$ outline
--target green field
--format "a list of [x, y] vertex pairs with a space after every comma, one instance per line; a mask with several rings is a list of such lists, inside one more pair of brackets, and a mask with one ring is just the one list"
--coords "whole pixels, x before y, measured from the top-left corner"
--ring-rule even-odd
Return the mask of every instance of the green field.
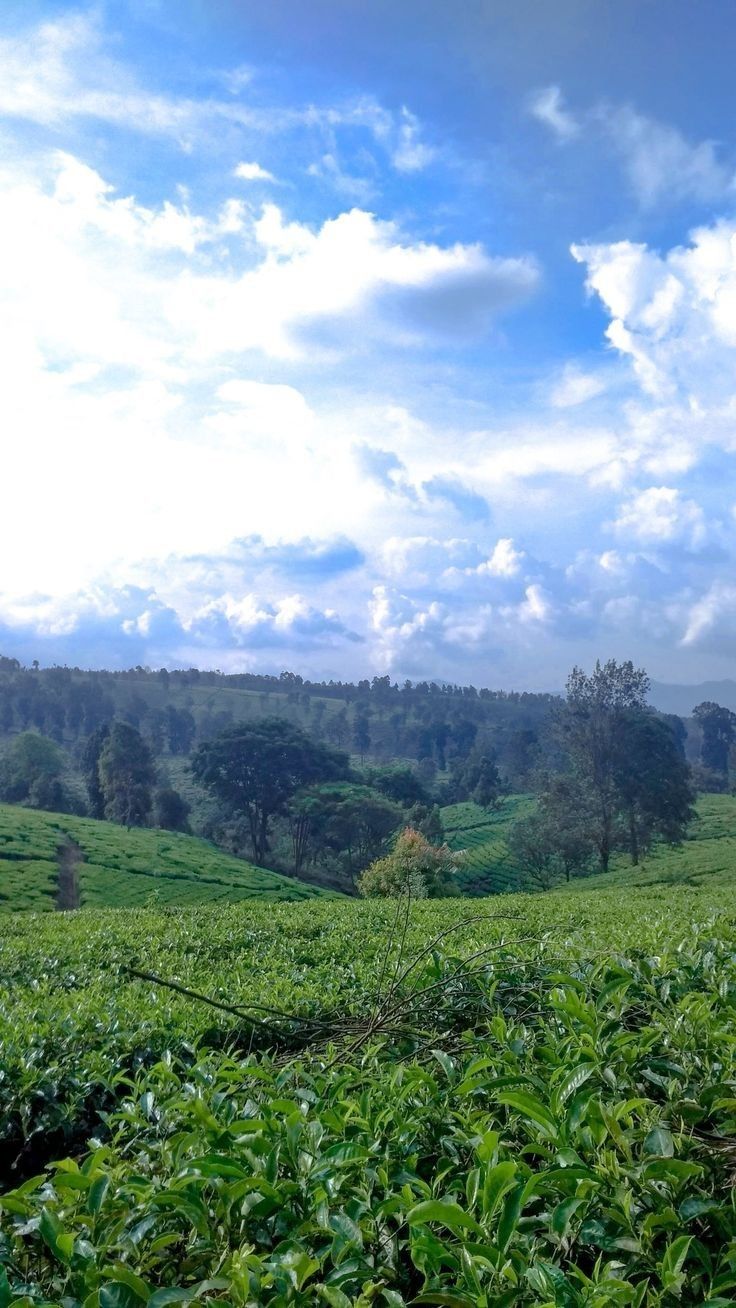
[[[391, 934], [394, 906], [381, 900], [270, 904], [7, 916], [0, 944], [0, 1210], [0, 1303], [88, 1308], [133, 1308], [195, 1301], [215, 1305], [364, 1305], [445, 1304], [457, 1306], [729, 1304], [736, 1292], [736, 1219], [730, 1197], [736, 1129], [736, 890], [719, 876], [702, 885], [577, 886], [560, 894], [422, 902], [413, 907], [401, 952]], [[131, 974], [132, 966], [249, 1010], [238, 1017]], [[399, 1016], [371, 1034], [370, 1022], [392, 989]], [[297, 1023], [257, 1005], [319, 1019], [304, 1043]], [[433, 937], [455, 924], [461, 929], [428, 949]]]
[[531, 809], [533, 802], [530, 796], [514, 795], [503, 800], [498, 810], [490, 813], [471, 802], [460, 803], [442, 808], [441, 813], [447, 842], [451, 849], [464, 851], [464, 857], [458, 871], [457, 880], [462, 894], [485, 895], [520, 890], [523, 878], [508, 849], [506, 839], [510, 826]]
[[59, 849], [71, 840], [83, 852], [77, 870], [80, 907], [139, 907], [153, 902], [173, 906], [214, 902], [231, 903], [249, 899], [296, 900], [327, 894], [315, 886], [259, 868], [225, 853], [195, 837], [159, 830], [125, 828], [109, 823], [0, 804], [0, 910], [54, 910], [57, 901]]

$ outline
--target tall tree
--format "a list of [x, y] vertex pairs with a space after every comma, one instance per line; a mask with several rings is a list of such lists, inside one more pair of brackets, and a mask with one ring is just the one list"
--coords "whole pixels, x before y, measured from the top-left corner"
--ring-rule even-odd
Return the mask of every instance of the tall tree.
[[152, 807], [152, 787], [155, 782], [155, 773], [151, 752], [138, 730], [127, 722], [115, 721], [111, 725], [108, 735], [100, 751], [98, 763], [99, 782], [104, 801], [104, 817], [126, 826], [146, 826], [150, 818]]
[[386, 796], [365, 786], [348, 783], [330, 783], [311, 787], [297, 793], [290, 806], [289, 817], [294, 856], [294, 873], [300, 875], [308, 857], [315, 861], [327, 852], [339, 856], [350, 879], [368, 863], [385, 852], [389, 839], [399, 827], [404, 816], [402, 808]]
[[591, 796], [591, 834], [595, 842], [602, 870], [607, 871], [614, 846], [619, 804], [614, 772], [621, 749], [621, 738], [626, 715], [634, 711], [644, 712], [650, 683], [646, 673], [628, 661], [621, 664], [609, 659], [603, 666], [599, 661], [589, 676], [576, 666], [568, 678], [566, 703], [559, 720], [560, 729], [574, 772]]
[[105, 795], [100, 781], [99, 764], [100, 756], [110, 734], [110, 725], [107, 723], [96, 728], [87, 738], [82, 749], [80, 760], [80, 766], [88, 792], [90, 816], [97, 819], [103, 819], [105, 815]]
[[646, 853], [657, 835], [672, 844], [680, 843], [695, 814], [693, 806], [695, 795], [691, 783], [689, 766], [681, 754], [677, 737], [669, 722], [650, 713], [630, 712], [624, 716], [617, 755], [614, 765], [614, 781], [624, 824], [621, 842], [626, 844], [633, 864], [638, 864], [641, 854]]
[[601, 870], [607, 871], [614, 848], [627, 848], [634, 862], [657, 834], [675, 843], [680, 840], [693, 815], [689, 768], [682, 757], [675, 734], [665, 720], [658, 718], [646, 703], [649, 682], [645, 672], [629, 662], [619, 664], [612, 659], [604, 665], [598, 663], [590, 677], [576, 667], [568, 680], [567, 699], [559, 723], [575, 781], [585, 798], [586, 820], [598, 853]]
[[265, 718], [257, 721], [238, 724], [199, 746], [193, 757], [191, 767], [193, 775], [236, 814], [242, 814], [248, 822], [254, 861], [262, 866], [268, 849], [271, 820], [276, 816], [285, 813], [290, 799], [301, 788], [321, 781], [336, 780], [349, 776], [349, 761], [346, 755], [323, 744], [313, 741], [298, 727], [280, 718]]
[[736, 737], [736, 714], [715, 702], [706, 701], [698, 705], [693, 711], [693, 716], [700, 725], [702, 730], [701, 758], [703, 765], [725, 776], [728, 776], [729, 754]]

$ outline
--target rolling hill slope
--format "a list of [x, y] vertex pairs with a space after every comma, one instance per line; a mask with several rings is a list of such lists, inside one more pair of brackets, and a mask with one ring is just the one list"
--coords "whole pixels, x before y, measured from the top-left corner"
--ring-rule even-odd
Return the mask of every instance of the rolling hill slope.
[[[212, 902], [229, 903], [252, 899], [290, 901], [329, 895], [325, 890], [253, 865], [224, 853], [199, 838], [157, 829], [130, 829], [104, 822], [0, 804], [0, 911], [52, 910], [58, 907], [136, 907], [151, 903], [167, 906], [199, 905]], [[66, 902], [59, 902], [60, 874]]]
[[[620, 855], [614, 861], [610, 872], [574, 880], [565, 889], [629, 886], [664, 885], [729, 885], [736, 882], [736, 796], [707, 794], [700, 797], [697, 804], [698, 815], [683, 846], [657, 845], [638, 867], [632, 867], [627, 857]], [[528, 889], [523, 874], [514, 862], [507, 845], [507, 835], [513, 823], [531, 809], [534, 800], [529, 796], [510, 796], [495, 813], [488, 813], [471, 803], [452, 805], [441, 810], [447, 841], [453, 850], [466, 850], [466, 856], [456, 878], [462, 894], [485, 895]]]

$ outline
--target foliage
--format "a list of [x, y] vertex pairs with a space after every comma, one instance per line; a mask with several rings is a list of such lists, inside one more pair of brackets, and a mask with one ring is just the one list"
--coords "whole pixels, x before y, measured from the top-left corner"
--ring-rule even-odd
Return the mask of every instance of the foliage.
[[695, 797], [688, 766], [681, 754], [669, 723], [651, 714], [628, 712], [624, 717], [613, 773], [613, 779], [625, 827], [626, 843], [633, 865], [638, 864], [642, 852], [650, 848], [656, 836], [672, 844], [681, 843], [694, 816], [693, 804]]
[[192, 774], [232, 810], [245, 816], [249, 828], [254, 860], [259, 866], [263, 865], [269, 846], [270, 825], [273, 817], [286, 812], [289, 801], [299, 788], [321, 781], [337, 779], [349, 773], [348, 757], [333, 748], [311, 740], [302, 730], [278, 718], [267, 718], [252, 724], [241, 724], [225, 731], [213, 740], [200, 745], [192, 761]]
[[413, 768], [407, 764], [394, 764], [366, 769], [366, 784], [377, 790], [391, 800], [407, 808], [416, 804], [428, 804], [431, 798], [430, 793]]
[[457, 798], [470, 800], [489, 812], [497, 808], [509, 789], [508, 785], [501, 776], [496, 760], [484, 754], [474, 754], [462, 763], [458, 763], [452, 770], [452, 788]]
[[151, 752], [137, 729], [128, 723], [115, 721], [111, 725], [100, 751], [97, 766], [104, 807], [104, 815], [107, 819], [128, 826], [147, 826], [152, 812], [152, 787], [155, 782], [155, 774]]
[[301, 790], [294, 798], [290, 807], [290, 824], [294, 857], [294, 875], [300, 875], [307, 861], [315, 864], [329, 854], [339, 857], [349, 881], [370, 862], [383, 853], [390, 838], [402, 823], [403, 809], [383, 794], [353, 783], [328, 783]]
[[155, 792], [154, 799], [155, 822], [157, 826], [170, 830], [189, 833], [189, 822], [190, 806], [177, 790], [172, 787], [161, 787]]
[[64, 784], [66, 765], [64, 753], [54, 741], [34, 731], [26, 731], [13, 738], [0, 760], [0, 799], [11, 802], [27, 803], [30, 807], [57, 810], [75, 809]]
[[[568, 680], [566, 704], [558, 716], [558, 730], [579, 788], [587, 792], [587, 823], [598, 852], [601, 871], [607, 871], [615, 847], [628, 847], [633, 862], [637, 862], [640, 850], [656, 833], [674, 842], [681, 840], [692, 815], [692, 792], [687, 768], [676, 736], [666, 722], [657, 720], [645, 703], [650, 683], [645, 673], [629, 662], [608, 661], [604, 666], [598, 662], [590, 675], [575, 667]], [[656, 766], [650, 766], [650, 755], [656, 754]]]
[[734, 1128], [736, 935], [734, 887], [683, 889], [675, 901], [666, 888], [580, 891], [584, 882], [551, 896], [502, 900], [519, 918], [498, 919], [498, 902], [459, 931], [448, 952], [431, 941], [468, 912], [460, 901], [414, 905], [403, 952], [419, 962], [413, 981], [427, 1029], [441, 1016], [458, 977], [475, 983], [477, 1001], [451, 1031], [439, 1024], [425, 1050], [406, 1042], [268, 1056], [256, 1028], [128, 975], [127, 963], [157, 968], [215, 996], [320, 1014], [370, 1011], [378, 991], [390, 993], [402, 955], [387, 950], [394, 910], [382, 901], [236, 908], [227, 916], [207, 910], [19, 918], [0, 946], [0, 1130], [4, 1139], [0, 1297], [6, 1304], [100, 1308], [192, 1302], [243, 1306], [428, 1304], [604, 1308], [611, 1305], [728, 1304], [736, 1292], [736, 1219], [730, 1193]]
[[364, 897], [409, 895], [413, 898], [438, 898], [456, 893], [453, 876], [462, 856], [450, 850], [446, 844], [439, 847], [432, 844], [419, 832], [407, 826], [397, 837], [391, 852], [383, 858], [373, 862], [365, 871], [357, 884], [360, 892]]
[[736, 714], [724, 707], [707, 700], [695, 707], [692, 715], [702, 730], [701, 760], [704, 767], [727, 776], [730, 750], [736, 740]]

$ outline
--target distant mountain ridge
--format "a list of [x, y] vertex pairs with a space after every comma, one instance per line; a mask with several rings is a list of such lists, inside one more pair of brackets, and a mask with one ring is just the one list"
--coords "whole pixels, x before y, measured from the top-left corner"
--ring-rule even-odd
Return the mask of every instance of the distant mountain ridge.
[[673, 713], [683, 717], [690, 716], [695, 706], [706, 701], [713, 701], [736, 712], [736, 680], [726, 679], [718, 681], [709, 681], [694, 685], [682, 685], [651, 682], [650, 701], [660, 712]]

